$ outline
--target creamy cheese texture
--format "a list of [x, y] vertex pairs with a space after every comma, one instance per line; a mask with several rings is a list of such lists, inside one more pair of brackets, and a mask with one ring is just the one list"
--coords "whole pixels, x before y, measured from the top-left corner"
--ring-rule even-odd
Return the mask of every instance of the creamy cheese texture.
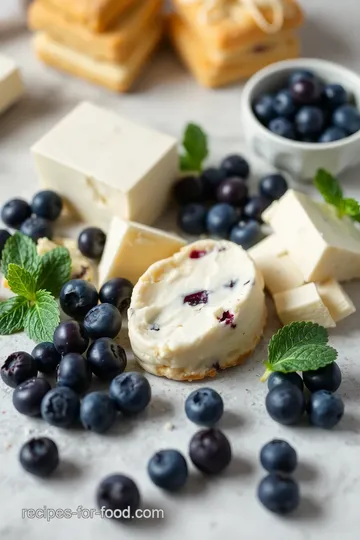
[[126, 278], [135, 284], [141, 276], [153, 263], [166, 258], [174, 254], [187, 244], [184, 240], [176, 235], [151, 227], [146, 226], [139, 223], [125, 221], [118, 218], [114, 217], [111, 222], [103, 255], [99, 267], [99, 280], [100, 286], [111, 278], [118, 277]]
[[337, 322], [345, 318], [354, 313], [356, 309], [352, 301], [341, 285], [333, 279], [327, 281], [316, 285], [321, 298], [328, 309], [333, 320]]
[[25, 91], [20, 72], [14, 61], [10, 58], [0, 54], [0, 114], [4, 112], [12, 105], [19, 100]]
[[193, 380], [216, 374], [217, 370], [238, 364], [254, 349], [262, 334], [266, 316], [265, 301], [262, 281], [252, 260], [242, 248], [229, 241], [201, 240], [185, 247], [171, 257], [153, 264], [140, 279], [134, 289], [129, 312], [129, 336], [134, 353], [143, 368], [152, 373], [179, 380]]
[[42, 185], [55, 190], [72, 206], [82, 219], [98, 226], [107, 227], [113, 215], [149, 224], [153, 222], [162, 212], [178, 170], [177, 141], [166, 134], [141, 126], [114, 113], [84, 101], [32, 147], [36, 168]]

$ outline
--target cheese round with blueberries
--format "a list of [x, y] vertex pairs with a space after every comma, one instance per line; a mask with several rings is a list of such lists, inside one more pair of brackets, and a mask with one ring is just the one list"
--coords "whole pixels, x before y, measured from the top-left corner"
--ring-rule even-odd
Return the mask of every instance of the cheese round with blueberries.
[[184, 247], [172, 257], [152, 264], [135, 285], [129, 310], [129, 335], [133, 351], [141, 366], [148, 372], [177, 380], [195, 380], [215, 375], [218, 370], [239, 364], [252, 352], [262, 335], [266, 317], [265, 301], [262, 278], [251, 259], [241, 247], [229, 241], [201, 240]]

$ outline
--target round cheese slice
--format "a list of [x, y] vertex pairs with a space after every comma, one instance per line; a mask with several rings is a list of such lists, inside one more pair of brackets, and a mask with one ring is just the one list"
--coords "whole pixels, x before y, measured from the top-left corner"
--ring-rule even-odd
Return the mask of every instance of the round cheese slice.
[[227, 241], [201, 240], [187, 246], [171, 257], [153, 264], [143, 275], [135, 286], [129, 311], [129, 335], [133, 351], [141, 366], [148, 372], [177, 380], [194, 380], [216, 375], [218, 370], [239, 364], [252, 352], [262, 335], [266, 317], [265, 299], [262, 280], [252, 260], [242, 248], [235, 244]]

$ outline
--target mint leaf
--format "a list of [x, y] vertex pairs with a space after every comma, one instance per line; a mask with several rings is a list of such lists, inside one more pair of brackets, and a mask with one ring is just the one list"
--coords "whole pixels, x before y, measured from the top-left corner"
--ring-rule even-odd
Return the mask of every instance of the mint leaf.
[[347, 215], [351, 217], [356, 218], [360, 215], [360, 206], [358, 202], [354, 199], [352, 198], [344, 198], [341, 202], [339, 208], [339, 213], [342, 215]]
[[36, 284], [34, 276], [28, 271], [16, 264], [10, 263], [8, 266], [7, 277], [8, 283], [11, 290], [16, 294], [26, 298], [28, 300], [34, 300], [35, 296], [35, 288]]
[[337, 351], [333, 348], [327, 345], [310, 343], [308, 344], [294, 347], [285, 352], [283, 356], [279, 358], [274, 362], [269, 361], [264, 363], [269, 372], [278, 371], [285, 373], [301, 371], [316, 370], [329, 364], [335, 361], [337, 357]]
[[36, 291], [35, 302], [28, 311], [25, 318], [25, 330], [30, 339], [34, 340], [36, 342], [52, 342], [54, 332], [60, 321], [60, 314], [58, 305], [54, 297], [47, 291], [42, 290]]
[[272, 363], [282, 358], [286, 352], [294, 347], [309, 344], [327, 344], [328, 340], [328, 333], [325, 328], [315, 323], [301, 321], [303, 322], [293, 322], [281, 328], [277, 333], [273, 335], [269, 343], [268, 350], [268, 361]]
[[189, 172], [196, 171], [197, 169], [197, 164], [192, 161], [192, 157], [188, 154], [184, 154], [179, 156], [179, 166], [181, 171], [185, 172]]
[[182, 143], [185, 153], [180, 158], [180, 166], [181, 170], [194, 171], [202, 171], [202, 164], [208, 155], [208, 148], [207, 137], [199, 125], [190, 123], [186, 126]]
[[339, 207], [343, 198], [343, 193], [340, 185], [337, 179], [324, 169], [319, 169], [316, 174], [314, 181], [315, 186], [323, 197], [326, 202], [337, 207]]
[[28, 309], [29, 303], [26, 298], [20, 296], [16, 296], [9, 299], [0, 303], [0, 335], [8, 335], [24, 330], [25, 317]]
[[37, 274], [36, 285], [36, 290], [44, 289], [50, 292], [53, 296], [58, 297], [62, 287], [70, 279], [71, 271], [71, 260], [69, 252], [65, 247], [58, 247], [46, 253], [40, 260], [40, 263]]
[[2, 272], [7, 279], [8, 268], [9, 264], [14, 263], [30, 272], [36, 271], [38, 264], [39, 258], [37, 254], [35, 243], [28, 237], [17, 231], [13, 236], [8, 239], [4, 247], [2, 254]]

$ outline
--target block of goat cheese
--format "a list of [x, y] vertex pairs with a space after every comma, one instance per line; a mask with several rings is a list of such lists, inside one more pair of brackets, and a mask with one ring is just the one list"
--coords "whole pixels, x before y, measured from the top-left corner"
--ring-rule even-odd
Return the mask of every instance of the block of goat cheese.
[[275, 234], [270, 234], [262, 240], [248, 250], [248, 253], [255, 262], [256, 263], [258, 259], [263, 258], [269, 255], [272, 256], [278, 256], [282, 255], [286, 253], [286, 249], [282, 243], [279, 237]]
[[264, 279], [265, 287], [271, 295], [298, 287], [304, 284], [304, 279], [302, 273], [293, 260], [287, 253], [277, 256], [269, 255], [257, 258], [255, 262], [256, 265], [260, 270]]
[[254, 263], [245, 250], [233, 242], [210, 240], [201, 240], [186, 246], [169, 258], [155, 263], [143, 274], [134, 288], [128, 315], [129, 336], [135, 356], [145, 371], [177, 380], [195, 380], [214, 375], [220, 370], [239, 364], [252, 352], [262, 335], [266, 317], [265, 297], [261, 280]]
[[1, 54], [0, 57], [0, 114], [4, 112], [11, 106], [21, 98], [25, 91], [20, 72], [14, 61], [10, 58]]
[[321, 298], [325, 305], [328, 309], [333, 320], [337, 322], [345, 318], [354, 313], [356, 309], [353, 303], [341, 285], [333, 279], [327, 281], [316, 285]]
[[36, 168], [41, 184], [56, 191], [69, 203], [82, 219], [94, 225], [106, 228], [114, 215], [124, 219], [133, 220], [148, 224], [154, 222], [164, 208], [173, 182], [178, 172], [177, 142], [173, 137], [137, 124], [110, 111], [84, 101], [72, 111], [32, 147]]
[[321, 325], [327, 328], [335, 326], [335, 322], [332, 317], [329, 310], [322, 299], [315, 284], [313, 283], [308, 283], [300, 287], [275, 294], [274, 299], [276, 310], [281, 322], [285, 325], [297, 321], [310, 321]]
[[285, 247], [287, 252], [301, 271], [306, 282], [316, 281], [321, 282], [331, 278], [340, 281], [344, 281], [360, 277], [360, 232], [349, 217], [338, 218], [335, 208], [325, 203], [319, 203], [302, 193], [289, 189], [282, 198], [271, 205], [263, 214], [263, 220], [270, 225]]
[[162, 259], [169, 257], [186, 245], [186, 241], [176, 235], [171, 234], [161, 230], [133, 222], [128, 222], [115, 217], [111, 221], [103, 255], [99, 267], [99, 278], [100, 286], [111, 278], [118, 277], [126, 278], [135, 284], [143, 273], [154, 263]]

